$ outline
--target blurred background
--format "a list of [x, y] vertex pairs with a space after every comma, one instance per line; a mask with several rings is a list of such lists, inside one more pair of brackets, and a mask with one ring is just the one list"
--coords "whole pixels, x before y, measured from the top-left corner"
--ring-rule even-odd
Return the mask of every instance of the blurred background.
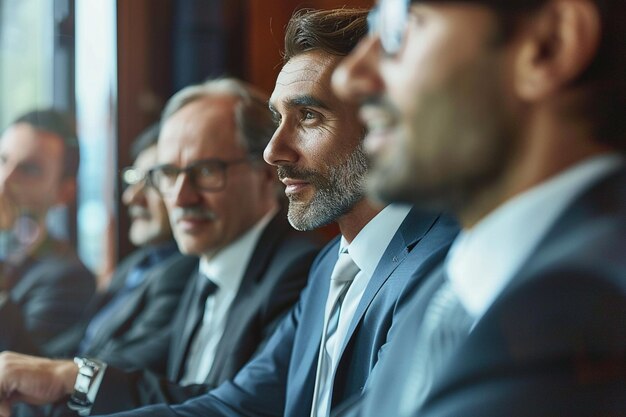
[[230, 75], [242, 78], [271, 93], [280, 67], [285, 24], [294, 11], [301, 8], [370, 7], [374, 1], [366, 0], [113, 0], [0, 0], [0, 128], [4, 129], [16, 117], [32, 109], [54, 107], [75, 115], [81, 150], [78, 202], [75, 207], [61, 207], [50, 214], [48, 221], [52, 233], [76, 244], [82, 260], [99, 276], [107, 276], [118, 260], [133, 250], [127, 238], [128, 217], [120, 202], [120, 170], [131, 163], [129, 152], [130, 144], [141, 131], [158, 119], [163, 105], [172, 94], [183, 87], [211, 77]]

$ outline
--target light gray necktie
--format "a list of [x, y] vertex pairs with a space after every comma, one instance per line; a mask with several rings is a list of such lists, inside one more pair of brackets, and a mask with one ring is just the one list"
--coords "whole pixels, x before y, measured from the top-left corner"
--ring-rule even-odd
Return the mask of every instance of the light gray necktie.
[[442, 285], [434, 294], [424, 313], [424, 317], [418, 333], [413, 357], [409, 359], [410, 368], [405, 383], [402, 388], [403, 392], [400, 398], [399, 410], [401, 416], [412, 415], [422, 404], [430, 390], [437, 371], [443, 367], [453, 353], [455, 349], [468, 334], [474, 322], [460, 302], [449, 281], [445, 279]]
[[320, 346], [312, 406], [311, 417], [326, 417], [329, 412], [329, 399], [332, 386], [333, 370], [332, 355], [337, 344], [342, 342], [334, 339], [339, 321], [343, 300], [352, 282], [359, 271], [358, 267], [353, 261], [348, 252], [344, 250], [340, 254], [331, 275], [330, 287], [325, 310], [324, 324]]

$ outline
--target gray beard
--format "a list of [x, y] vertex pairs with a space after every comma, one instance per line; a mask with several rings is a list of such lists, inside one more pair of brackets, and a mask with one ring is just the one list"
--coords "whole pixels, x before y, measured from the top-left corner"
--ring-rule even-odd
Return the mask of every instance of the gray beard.
[[299, 201], [289, 196], [288, 220], [295, 229], [302, 231], [315, 229], [333, 222], [351, 210], [354, 205], [364, 197], [364, 182], [368, 167], [367, 157], [360, 144], [344, 163], [330, 169], [328, 178], [318, 181], [313, 184], [316, 188], [315, 193], [309, 204]]

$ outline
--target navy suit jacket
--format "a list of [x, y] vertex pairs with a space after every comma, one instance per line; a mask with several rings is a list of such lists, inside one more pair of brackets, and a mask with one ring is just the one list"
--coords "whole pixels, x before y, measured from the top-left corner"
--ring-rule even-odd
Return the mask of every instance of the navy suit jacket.
[[[484, 417], [508, 416], [521, 417], [626, 416], [626, 168], [592, 186], [563, 213], [522, 268], [478, 322], [447, 364], [440, 371], [424, 404], [413, 416], [426, 417], [479, 416]], [[412, 357], [420, 318], [437, 283], [434, 275], [406, 310], [407, 314], [396, 328], [399, 334], [386, 351], [361, 403], [337, 414], [373, 417], [400, 415], [398, 408], [408, 360]]]
[[[298, 303], [285, 319], [259, 355], [245, 366], [232, 381], [228, 381], [209, 393], [178, 406], [157, 405], [121, 414], [117, 416], [201, 416], [271, 416], [308, 417], [311, 409], [318, 353], [323, 324], [324, 310], [329, 289], [330, 276], [338, 256], [339, 239], [335, 239], [321, 252], [311, 269], [308, 286], [303, 292]], [[395, 315], [402, 303], [404, 290], [417, 284], [433, 267], [441, 262], [458, 230], [456, 223], [445, 216], [421, 213], [412, 210], [393, 237], [368, 285], [356, 311], [342, 348], [332, 395], [332, 403], [337, 404], [348, 396], [361, 392], [370, 373], [378, 358], [379, 350], [387, 341], [388, 332], [395, 320]]]

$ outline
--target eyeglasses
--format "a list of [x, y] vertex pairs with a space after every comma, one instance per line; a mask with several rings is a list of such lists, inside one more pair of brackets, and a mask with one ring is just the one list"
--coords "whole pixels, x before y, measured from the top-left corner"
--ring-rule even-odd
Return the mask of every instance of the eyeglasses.
[[136, 185], [149, 186], [150, 184], [149, 180], [148, 175], [145, 171], [137, 169], [133, 167], [128, 167], [123, 169], [121, 173], [121, 180], [125, 187]]
[[369, 35], [374, 36], [378, 36], [385, 54], [389, 56], [395, 56], [400, 50], [404, 41], [409, 13], [410, 0], [381, 0], [377, 6], [371, 10], [368, 16]]
[[163, 195], [171, 195], [174, 191], [179, 175], [185, 173], [195, 188], [204, 191], [220, 191], [226, 186], [226, 172], [229, 166], [250, 162], [250, 158], [243, 158], [228, 161], [224, 161], [219, 159], [209, 159], [195, 162], [184, 168], [179, 168], [172, 165], [163, 165], [155, 167], [148, 172], [150, 183]]

